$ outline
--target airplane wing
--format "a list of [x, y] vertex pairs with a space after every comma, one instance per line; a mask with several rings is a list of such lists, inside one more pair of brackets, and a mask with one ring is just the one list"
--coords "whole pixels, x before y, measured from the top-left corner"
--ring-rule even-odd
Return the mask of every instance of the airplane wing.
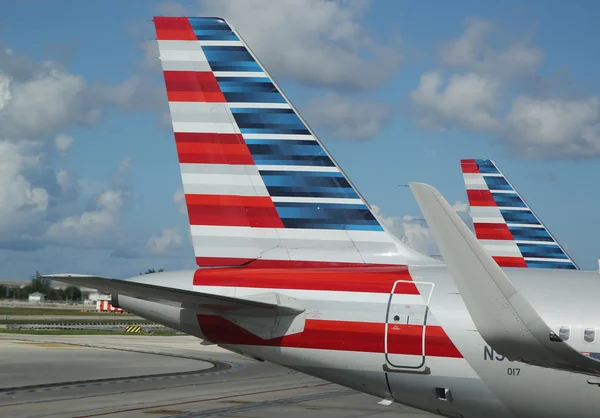
[[455, 283], [482, 338], [499, 354], [511, 360], [549, 368], [598, 376], [600, 372], [600, 362], [576, 351], [554, 333], [466, 226], [438, 190], [428, 185], [420, 183], [408, 183], [431, 230]]
[[121, 280], [89, 275], [65, 274], [40, 275], [40, 277], [85, 287], [96, 288], [108, 292], [156, 302], [172, 302], [183, 303], [211, 310], [225, 315], [238, 314], [254, 317], [265, 317], [297, 315], [305, 311], [296, 303], [295, 299], [273, 292], [267, 292], [247, 298], [238, 298], [198, 292], [136, 282], [129, 280]]

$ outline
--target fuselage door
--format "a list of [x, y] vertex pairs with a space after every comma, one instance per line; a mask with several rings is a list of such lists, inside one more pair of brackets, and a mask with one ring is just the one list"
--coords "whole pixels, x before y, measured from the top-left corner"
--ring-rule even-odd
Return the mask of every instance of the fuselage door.
[[387, 366], [391, 369], [419, 371], [424, 370], [426, 361], [425, 340], [428, 309], [434, 287], [434, 283], [424, 282], [415, 282], [408, 280], [399, 280], [394, 283], [390, 296], [386, 314], [385, 341], [385, 354]]

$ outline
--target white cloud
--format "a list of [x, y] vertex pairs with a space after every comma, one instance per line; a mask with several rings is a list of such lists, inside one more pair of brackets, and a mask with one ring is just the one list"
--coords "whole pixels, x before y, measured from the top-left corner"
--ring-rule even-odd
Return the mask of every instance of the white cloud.
[[50, 226], [46, 234], [48, 240], [70, 246], [95, 247], [106, 245], [106, 241], [110, 241], [119, 220], [119, 212], [123, 204], [123, 195], [121, 191], [107, 190], [99, 195], [96, 200], [95, 209], [87, 210], [79, 214], [69, 216]]
[[439, 50], [439, 57], [443, 66], [454, 67], [474, 72], [480, 72], [503, 79], [511, 79], [535, 74], [544, 57], [542, 51], [532, 46], [524, 39], [520, 39], [511, 43], [504, 47], [495, 49], [488, 45], [488, 35], [493, 31], [493, 25], [489, 21], [478, 18], [472, 18], [467, 20], [463, 34], [458, 38], [447, 43]]
[[178, 208], [178, 211], [183, 214], [187, 214], [187, 207], [186, 203], [185, 196], [183, 189], [177, 189], [173, 195], [173, 199]]
[[160, 235], [154, 235], [149, 238], [147, 242], [147, 247], [150, 254], [155, 255], [166, 255], [177, 249], [181, 247], [183, 241], [181, 236], [177, 229], [173, 228], [165, 228]]
[[456, 124], [468, 130], [493, 130], [497, 128], [499, 123], [494, 114], [499, 105], [500, 83], [495, 79], [474, 73], [460, 74], [453, 74], [445, 85], [445, 87], [441, 72], [435, 71], [422, 74], [418, 88], [411, 92], [411, 97], [418, 110], [422, 122], [430, 126], [443, 127]]
[[38, 144], [19, 144], [2, 139], [0, 143], [0, 230], [3, 235], [28, 229], [31, 223], [35, 223], [48, 207], [49, 193], [43, 188], [34, 186], [26, 177], [24, 173], [30, 169], [34, 169], [39, 163], [40, 156]]
[[279, 76], [290, 77], [308, 85], [334, 87], [343, 89], [360, 90], [373, 88], [385, 84], [399, 69], [402, 59], [398, 45], [376, 43], [360, 21], [368, 6], [368, 2], [361, 0], [332, 1], [328, 0], [277, 0], [250, 0], [246, 1], [224, 0], [208, 0], [200, 2], [202, 15], [220, 16], [226, 18], [249, 44], [269, 71]]
[[[125, 180], [131, 167], [131, 158], [126, 158], [120, 162], [118, 167], [112, 177], [112, 188], [106, 188], [98, 193], [93, 199], [92, 205], [84, 210], [61, 218], [49, 226], [44, 236], [45, 241], [61, 245], [88, 248], [104, 248], [116, 245], [117, 241], [123, 237], [123, 232], [120, 222], [122, 210], [129, 196], [129, 185]], [[59, 172], [57, 178], [60, 185], [64, 187], [73, 186], [73, 179], [65, 172]]]
[[[469, 131], [489, 132], [509, 145], [522, 157], [583, 158], [600, 156], [600, 101], [597, 97], [562, 98], [558, 95], [560, 88], [553, 89], [549, 83], [542, 98], [522, 89], [544, 78], [537, 73], [545, 55], [525, 39], [518, 39], [500, 46], [491, 47], [490, 35], [494, 28], [490, 22], [480, 19], [469, 19], [460, 37], [445, 44], [439, 51], [440, 63], [447, 68], [453, 68], [465, 72], [457, 72], [445, 77], [442, 70], [423, 73], [418, 87], [411, 92], [411, 98], [417, 115], [424, 126], [439, 129], [456, 127]], [[515, 98], [507, 104], [504, 99], [511, 96]]]
[[12, 94], [10, 89], [10, 85], [11, 79], [5, 75], [0, 73], [0, 111], [4, 109], [12, 98]]
[[64, 155], [69, 148], [70, 148], [74, 141], [75, 140], [71, 137], [67, 135], [64, 134], [60, 134], [55, 137], [55, 145], [59, 152], [63, 155]]
[[600, 101], [596, 98], [591, 98], [578, 100], [538, 99], [526, 96], [520, 96], [513, 101], [510, 111], [507, 117], [508, 131], [507, 137], [522, 149], [532, 156], [549, 156], [558, 157], [581, 156], [600, 156]]
[[323, 96], [313, 99], [305, 105], [304, 113], [311, 124], [321, 126], [337, 137], [344, 139], [366, 139], [371, 138], [379, 134], [381, 130], [391, 119], [393, 108], [393, 104], [366, 99], [354, 99], [348, 96], [330, 92]]
[[[393, 216], [384, 216], [379, 206], [373, 205], [373, 210], [377, 216], [385, 226], [405, 244], [418, 252], [432, 256], [439, 255], [439, 251], [431, 232], [422, 218], [407, 215], [401, 218]], [[472, 223], [470, 215], [468, 202], [456, 201], [452, 207], [466, 224], [468, 226], [472, 228]]]

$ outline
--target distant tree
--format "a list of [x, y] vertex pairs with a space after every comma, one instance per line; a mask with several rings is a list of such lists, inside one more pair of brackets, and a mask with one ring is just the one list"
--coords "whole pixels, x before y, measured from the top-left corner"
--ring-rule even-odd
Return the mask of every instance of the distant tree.
[[64, 291], [63, 292], [64, 300], [71, 301], [80, 301], [82, 298], [82, 293], [80, 289], [78, 287], [74, 286], [69, 286], [62, 290]]
[[145, 272], [144, 273], [140, 273], [140, 275], [146, 274], [150, 274], [158, 272], [162, 272], [165, 270], [161, 268], [158, 271], [154, 269], [149, 269]]

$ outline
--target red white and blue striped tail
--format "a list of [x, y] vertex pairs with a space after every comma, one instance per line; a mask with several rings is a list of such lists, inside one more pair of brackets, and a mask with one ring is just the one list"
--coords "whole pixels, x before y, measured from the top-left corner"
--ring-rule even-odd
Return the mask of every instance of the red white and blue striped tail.
[[493, 161], [484, 159], [462, 159], [461, 164], [476, 236], [489, 253], [501, 267], [568, 269], [579, 269], [576, 264], [535, 214]]
[[405, 264], [429, 259], [405, 246], [384, 228], [373, 212], [236, 31], [222, 18], [155, 17], [154, 21], [166, 87], [197, 263], [200, 267], [249, 265], [266, 267], [360, 266], [372, 264]]

